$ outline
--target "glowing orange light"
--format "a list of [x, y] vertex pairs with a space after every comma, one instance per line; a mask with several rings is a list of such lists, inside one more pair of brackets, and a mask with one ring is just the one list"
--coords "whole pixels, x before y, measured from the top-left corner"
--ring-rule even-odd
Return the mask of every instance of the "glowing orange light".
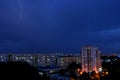
[[82, 72], [79, 73], [82, 74]]
[[98, 71], [94, 71], [97, 73], [98, 73]]
[[109, 74], [107, 71], [105, 74]]
[[74, 80], [72, 77], [70, 80]]

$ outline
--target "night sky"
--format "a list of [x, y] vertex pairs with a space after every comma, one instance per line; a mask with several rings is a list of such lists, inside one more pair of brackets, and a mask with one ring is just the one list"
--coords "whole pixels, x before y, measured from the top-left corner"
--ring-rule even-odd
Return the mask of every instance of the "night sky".
[[0, 53], [32, 53], [36, 52], [41, 53], [55, 52], [74, 53], [79, 53], [82, 46], [89, 45], [96, 46], [100, 49], [102, 53], [110, 53], [116, 51], [120, 51], [120, 0], [0, 0]]

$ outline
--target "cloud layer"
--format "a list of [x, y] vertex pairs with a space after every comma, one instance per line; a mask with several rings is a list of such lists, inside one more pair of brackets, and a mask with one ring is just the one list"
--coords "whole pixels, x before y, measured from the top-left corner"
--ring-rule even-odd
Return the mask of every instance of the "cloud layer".
[[[0, 0], [0, 52], [41, 52], [39, 53], [46, 52], [68, 52], [79, 53], [80, 51], [80, 47], [86, 45], [93, 45], [97, 46], [101, 49], [103, 53], [118, 51], [120, 46], [120, 37], [119, 39], [120, 31], [120, 1], [118, 0], [114, 0], [116, 1], [110, 0], [59, 0], [9, 0]], [[21, 6], [22, 4], [22, 8], [21, 10]]]

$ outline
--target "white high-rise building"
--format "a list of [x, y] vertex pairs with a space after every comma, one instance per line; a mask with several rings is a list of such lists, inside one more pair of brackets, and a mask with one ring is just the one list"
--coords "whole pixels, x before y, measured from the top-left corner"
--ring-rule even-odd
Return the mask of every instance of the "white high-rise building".
[[100, 68], [101, 70], [101, 57], [100, 52], [97, 47], [90, 46], [86, 46], [81, 48], [81, 52], [82, 66], [82, 72], [86, 71], [84, 72], [90, 72], [94, 71], [98, 72], [99, 70]]

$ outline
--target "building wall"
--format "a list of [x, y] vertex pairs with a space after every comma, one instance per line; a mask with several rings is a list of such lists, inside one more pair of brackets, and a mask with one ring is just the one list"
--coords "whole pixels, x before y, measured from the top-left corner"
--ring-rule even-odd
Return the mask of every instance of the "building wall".
[[70, 63], [75, 62], [79, 64], [81, 63], [81, 61], [80, 56], [60, 56], [62, 57], [58, 57], [57, 60], [57, 65], [62, 67], [63, 68], [67, 68]]
[[67, 56], [69, 55], [65, 56], [58, 56], [55, 54], [0, 54], [0, 60], [1, 62], [14, 61], [25, 61], [31, 65], [36, 66], [60, 66], [66, 68], [70, 63], [75, 62], [79, 64], [80, 62], [81, 64], [81, 60], [80, 56]]
[[101, 68], [101, 61], [100, 52], [97, 47], [87, 46], [81, 48], [82, 56], [81, 54], [82, 58], [81, 56], [82, 60], [82, 73], [83, 71], [90, 72], [95, 71], [99, 71], [99, 68]]

